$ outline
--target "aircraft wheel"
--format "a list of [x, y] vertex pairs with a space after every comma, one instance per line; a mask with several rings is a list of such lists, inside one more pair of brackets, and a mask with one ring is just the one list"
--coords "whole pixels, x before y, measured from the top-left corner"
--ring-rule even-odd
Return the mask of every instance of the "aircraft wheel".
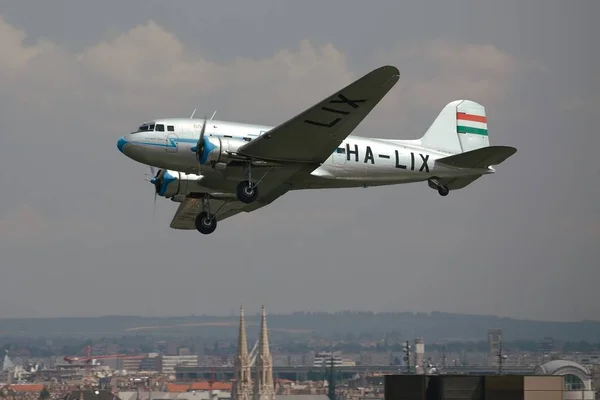
[[442, 196], [447, 196], [449, 193], [449, 189], [447, 188], [448, 187], [443, 185], [438, 188], [438, 193]]
[[258, 187], [250, 185], [249, 181], [243, 181], [238, 184], [237, 189], [237, 199], [244, 203], [251, 203], [257, 199], [258, 195]]
[[196, 228], [200, 233], [205, 234], [210, 234], [216, 230], [217, 224], [217, 220], [215, 216], [209, 217], [207, 212], [202, 212], [195, 218], [195, 224]]

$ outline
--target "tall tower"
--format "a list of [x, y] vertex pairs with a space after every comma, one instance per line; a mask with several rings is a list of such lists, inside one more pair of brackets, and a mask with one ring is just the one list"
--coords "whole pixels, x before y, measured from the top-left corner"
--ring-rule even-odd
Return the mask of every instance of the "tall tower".
[[261, 311], [261, 324], [257, 357], [256, 360], [256, 378], [254, 382], [253, 393], [253, 400], [275, 400], [275, 394], [272, 369], [272, 360], [269, 348], [268, 333], [267, 329], [265, 308], [263, 304]]
[[416, 338], [414, 342], [415, 348], [415, 363], [414, 361], [415, 369], [417, 374], [424, 374], [426, 370], [424, 365], [425, 361], [425, 349], [424, 340], [421, 338]]
[[240, 318], [237, 353], [234, 364], [234, 374], [236, 381], [233, 388], [232, 393], [233, 400], [251, 400], [252, 391], [251, 388], [251, 369], [248, 351], [247, 339], [245, 327], [244, 314], [243, 306], [240, 306]]
[[498, 353], [499, 353], [503, 335], [503, 329], [488, 329], [488, 345], [489, 349], [488, 360], [488, 366], [498, 366]]

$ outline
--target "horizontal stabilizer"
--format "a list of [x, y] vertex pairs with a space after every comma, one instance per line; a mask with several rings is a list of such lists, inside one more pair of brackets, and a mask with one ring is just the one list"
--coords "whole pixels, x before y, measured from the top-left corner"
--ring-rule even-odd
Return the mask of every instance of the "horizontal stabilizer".
[[517, 149], [509, 146], [489, 146], [450, 156], [436, 160], [436, 164], [443, 164], [448, 166], [473, 169], [482, 168], [486, 168], [490, 166], [497, 165], [501, 163], [511, 156], [516, 153]]
[[462, 189], [481, 177], [481, 175], [477, 175], [473, 176], [468, 176], [456, 178], [452, 178], [441, 180], [442, 184], [446, 185], [449, 190], [455, 190]]

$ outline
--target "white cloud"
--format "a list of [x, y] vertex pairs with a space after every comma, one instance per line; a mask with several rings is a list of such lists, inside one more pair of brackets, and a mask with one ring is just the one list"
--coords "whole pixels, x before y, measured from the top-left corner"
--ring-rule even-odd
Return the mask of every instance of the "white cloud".
[[215, 107], [211, 103], [227, 104], [226, 113], [240, 118], [253, 120], [256, 113], [275, 117], [297, 112], [351, 81], [354, 76], [349, 70], [346, 57], [331, 44], [317, 46], [303, 40], [295, 50], [281, 49], [271, 57], [261, 60], [238, 58], [229, 63], [218, 64], [188, 50], [173, 34], [151, 21], [85, 49], [78, 53], [69, 53], [56, 44], [45, 41], [28, 46], [23, 43], [26, 34], [9, 25], [0, 17], [0, 36], [4, 55], [0, 60], [0, 84], [11, 86], [17, 101], [29, 104], [35, 103], [41, 109], [50, 108], [52, 112], [69, 110], [71, 104], [85, 102], [110, 111], [143, 113], [182, 112], [199, 103], [209, 112]]
[[[293, 115], [366, 72], [351, 72], [346, 56], [331, 44], [316, 45], [304, 39], [296, 49], [283, 49], [262, 60], [239, 58], [227, 63], [219, 64], [191, 51], [174, 35], [151, 20], [119, 35], [115, 35], [77, 53], [70, 53], [54, 43], [42, 41], [30, 46], [24, 45], [25, 33], [4, 22], [0, 15], [0, 44], [4, 53], [0, 61], [0, 83], [12, 86], [20, 101], [33, 102], [56, 111], [76, 102], [89, 102], [100, 108], [106, 107], [114, 112], [158, 113], [175, 112], [181, 113], [198, 103], [210, 113], [214, 107], [210, 103], [227, 104], [226, 114], [238, 119], [256, 119], [255, 115], [269, 116], [276, 122], [285, 117]], [[394, 89], [385, 104], [393, 116], [397, 108], [435, 108], [448, 99], [467, 97], [482, 101], [502, 101], [515, 75], [524, 64], [509, 54], [491, 45], [472, 45], [442, 40], [435, 40], [396, 49], [385, 55], [385, 59], [394, 61], [401, 71], [404, 90]], [[55, 101], [48, 105], [49, 96]]]
[[515, 86], [515, 80], [519, 73], [544, 70], [543, 65], [531, 60], [521, 60], [497, 47], [489, 44], [480, 44], [460, 43], [454, 40], [437, 39], [408, 45], [399, 45], [392, 53], [380, 54], [378, 58], [397, 65], [401, 73], [399, 85], [403, 89], [390, 92], [391, 101], [385, 101], [385, 107], [394, 107], [405, 117], [415, 110], [427, 110], [440, 111], [445, 104], [456, 99], [470, 99], [481, 103], [488, 108], [506, 102], [510, 92]]

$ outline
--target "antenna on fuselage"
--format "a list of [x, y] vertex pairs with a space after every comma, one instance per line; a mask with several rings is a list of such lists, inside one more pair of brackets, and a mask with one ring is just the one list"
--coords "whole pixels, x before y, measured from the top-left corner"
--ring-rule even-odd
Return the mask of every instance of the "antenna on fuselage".
[[210, 120], [214, 120], [213, 119], [217, 112], [217, 110], [215, 110], [210, 119]]
[[195, 108], [192, 113], [190, 117], [191, 120], [195, 114], [196, 110], [196, 108]]

